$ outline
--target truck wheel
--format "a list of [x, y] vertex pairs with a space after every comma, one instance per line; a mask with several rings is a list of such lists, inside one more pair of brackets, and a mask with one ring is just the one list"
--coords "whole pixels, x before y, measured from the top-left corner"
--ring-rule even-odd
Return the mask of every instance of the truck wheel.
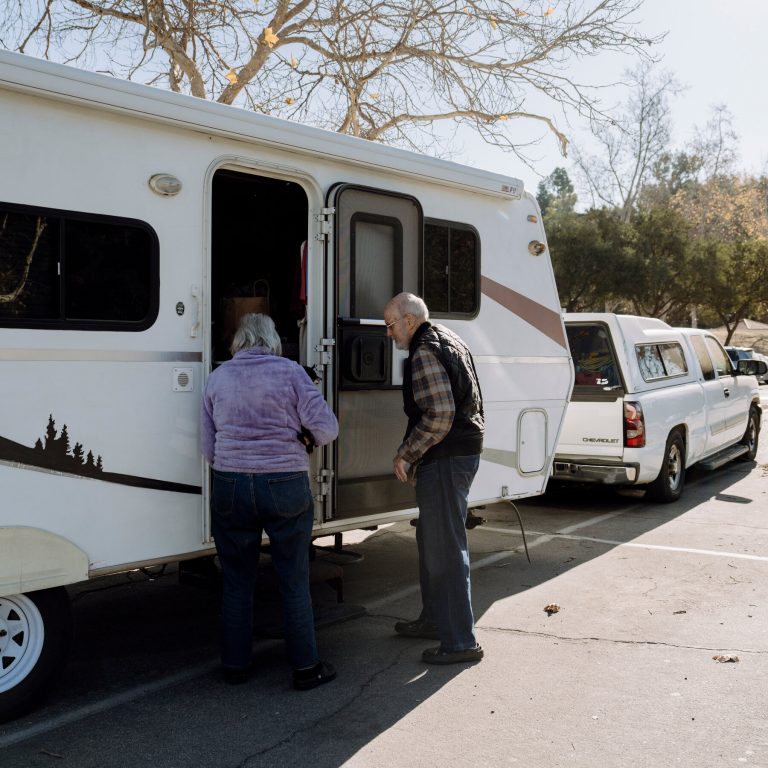
[[71, 605], [64, 586], [23, 594], [0, 597], [0, 722], [10, 720], [27, 712], [39, 701], [62, 668], [69, 650], [72, 631]]
[[666, 444], [664, 460], [658, 476], [647, 488], [647, 496], [652, 500], [664, 503], [668, 503], [678, 500], [682, 494], [685, 480], [685, 446], [683, 438], [679, 431], [675, 430], [669, 436]]
[[760, 413], [753, 405], [750, 409], [748, 423], [745, 433], [739, 444], [748, 446], [749, 450], [738, 458], [744, 461], [753, 461], [757, 455], [760, 426]]

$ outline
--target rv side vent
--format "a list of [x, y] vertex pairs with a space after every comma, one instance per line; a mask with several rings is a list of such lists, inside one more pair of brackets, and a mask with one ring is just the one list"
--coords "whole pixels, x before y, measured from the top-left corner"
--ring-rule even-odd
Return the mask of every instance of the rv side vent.
[[193, 391], [194, 387], [193, 380], [193, 368], [173, 368], [173, 391], [180, 392], [188, 392]]

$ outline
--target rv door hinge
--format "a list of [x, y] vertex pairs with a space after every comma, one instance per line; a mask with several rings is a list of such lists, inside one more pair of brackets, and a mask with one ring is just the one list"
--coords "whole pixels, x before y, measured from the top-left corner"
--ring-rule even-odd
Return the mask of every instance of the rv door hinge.
[[319, 224], [319, 232], [315, 235], [315, 239], [321, 241], [326, 241], [331, 232], [332, 226], [332, 217], [335, 212], [335, 207], [330, 207], [328, 208], [324, 208], [318, 213], [314, 215], [314, 220]]
[[330, 488], [330, 482], [334, 475], [333, 469], [321, 468], [315, 478], [315, 479], [318, 484], [318, 492], [315, 496], [315, 500], [320, 501], [326, 496], [328, 495]]
[[315, 351], [319, 353], [319, 365], [324, 366], [329, 365], [332, 361], [332, 355], [331, 348], [335, 346], [336, 342], [334, 338], [321, 338], [319, 344], [315, 346]]

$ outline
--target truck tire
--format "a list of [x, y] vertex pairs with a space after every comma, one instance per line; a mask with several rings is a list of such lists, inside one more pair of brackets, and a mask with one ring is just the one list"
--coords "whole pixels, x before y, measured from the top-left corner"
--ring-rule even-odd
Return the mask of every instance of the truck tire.
[[682, 494], [685, 481], [685, 445], [682, 434], [677, 430], [673, 430], [668, 437], [665, 449], [664, 459], [658, 476], [647, 488], [647, 497], [655, 502], [668, 503], [676, 501]]
[[0, 597], [0, 723], [15, 718], [31, 710], [48, 690], [52, 682], [61, 671], [69, 651], [72, 632], [72, 616], [70, 603], [65, 587], [57, 587], [23, 594]]
[[753, 461], [757, 455], [760, 426], [760, 413], [755, 406], [751, 406], [750, 409], [747, 427], [745, 433], [740, 442], [741, 445], [745, 445], [750, 449], [745, 453], [738, 457], [743, 461]]

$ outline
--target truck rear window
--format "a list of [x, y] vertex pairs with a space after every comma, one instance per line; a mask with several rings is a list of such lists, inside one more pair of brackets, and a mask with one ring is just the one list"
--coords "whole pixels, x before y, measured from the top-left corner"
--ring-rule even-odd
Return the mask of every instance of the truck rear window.
[[601, 325], [566, 325], [566, 331], [575, 369], [575, 385], [607, 387], [617, 387], [621, 384], [613, 351], [608, 339], [608, 331]]

